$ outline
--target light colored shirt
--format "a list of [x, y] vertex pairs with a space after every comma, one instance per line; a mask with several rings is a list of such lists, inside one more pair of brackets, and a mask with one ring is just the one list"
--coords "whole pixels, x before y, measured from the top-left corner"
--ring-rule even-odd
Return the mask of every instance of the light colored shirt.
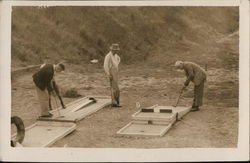
[[46, 63], [45, 63], [41, 65], [40, 68], [40, 69], [46, 65]]
[[118, 66], [120, 62], [120, 57], [116, 54], [113, 55], [111, 51], [105, 56], [104, 63], [104, 69], [106, 74], [109, 75], [110, 75], [110, 69], [112, 68], [116, 68], [118, 71]]

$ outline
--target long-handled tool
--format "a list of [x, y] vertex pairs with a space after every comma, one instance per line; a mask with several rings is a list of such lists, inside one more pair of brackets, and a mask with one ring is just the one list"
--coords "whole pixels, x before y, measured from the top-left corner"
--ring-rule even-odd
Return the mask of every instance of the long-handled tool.
[[176, 107], [178, 105], [179, 101], [180, 98], [185, 88], [185, 86], [183, 86], [181, 90], [175, 105], [173, 106]]
[[58, 104], [56, 97], [54, 97], [56, 104], [56, 109], [58, 113], [59, 117], [61, 117], [61, 114], [59, 109]]
[[53, 83], [53, 87], [56, 94], [60, 101], [62, 108], [65, 109], [66, 107], [64, 104], [62, 99], [60, 95], [59, 89], [55, 82], [56, 81], [51, 82]]

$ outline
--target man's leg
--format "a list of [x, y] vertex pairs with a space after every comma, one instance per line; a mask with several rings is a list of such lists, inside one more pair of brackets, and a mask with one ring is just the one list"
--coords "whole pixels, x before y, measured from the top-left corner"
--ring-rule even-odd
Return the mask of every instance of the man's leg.
[[118, 105], [120, 104], [120, 92], [117, 80], [114, 80], [114, 95], [117, 106]]
[[45, 116], [50, 115], [48, 106], [49, 98], [47, 93], [45, 89], [44, 91], [40, 90], [37, 86], [36, 88], [37, 94], [38, 95], [38, 99], [40, 104], [41, 112], [41, 116]]
[[200, 85], [195, 85], [194, 88], [194, 99], [192, 108], [194, 108], [193, 111], [199, 110], [199, 106], [202, 106], [203, 102], [203, 98], [204, 86], [204, 82], [201, 82]]
[[112, 79], [112, 83], [113, 97], [114, 103], [113, 101], [114, 106], [119, 106], [120, 102], [120, 92], [118, 84], [118, 70], [114, 68], [112, 70], [111, 68]]
[[110, 83], [111, 97], [111, 105], [117, 104], [114, 102], [116, 101], [115, 98], [114, 92], [115, 94], [114, 85], [114, 79], [112, 79], [114, 78], [110, 79]]

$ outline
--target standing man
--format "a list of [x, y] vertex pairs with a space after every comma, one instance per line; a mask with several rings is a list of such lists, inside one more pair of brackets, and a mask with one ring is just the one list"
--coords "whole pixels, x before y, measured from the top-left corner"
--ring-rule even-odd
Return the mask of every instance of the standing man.
[[[55, 91], [58, 97], [60, 98], [63, 109], [65, 106], [63, 103], [59, 94], [59, 91], [54, 79], [54, 75], [56, 72], [58, 73], [64, 70], [65, 68], [65, 66], [61, 63], [58, 64], [53, 65], [51, 64], [46, 64], [37, 72], [33, 75], [33, 81], [35, 84], [38, 98], [40, 103], [41, 111], [41, 117], [51, 117], [54, 115], [50, 113], [49, 112], [49, 108], [51, 109], [50, 99], [50, 95], [53, 94], [53, 95], [56, 94], [52, 91]], [[47, 89], [47, 93], [46, 91]]]
[[205, 70], [198, 65], [194, 63], [190, 62], [186, 62], [178, 61], [175, 63], [175, 67], [178, 69], [184, 70], [187, 78], [184, 84], [184, 88], [188, 86], [190, 81], [192, 81], [194, 84], [194, 97], [193, 104], [191, 110], [192, 111], [197, 111], [199, 110], [199, 106], [202, 106], [204, 84], [206, 80], [206, 75]]
[[110, 48], [110, 52], [105, 56], [104, 63], [104, 69], [107, 76], [109, 77], [111, 89], [112, 107], [121, 107], [120, 104], [120, 92], [118, 84], [118, 66], [120, 62], [120, 58], [118, 55], [119, 50], [120, 52], [119, 44], [112, 44]]

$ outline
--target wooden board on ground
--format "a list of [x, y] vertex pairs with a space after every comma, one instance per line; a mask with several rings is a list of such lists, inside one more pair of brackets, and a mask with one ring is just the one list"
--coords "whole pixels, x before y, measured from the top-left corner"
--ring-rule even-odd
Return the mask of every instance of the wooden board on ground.
[[[48, 147], [65, 136], [72, 132], [76, 129], [76, 125], [75, 123], [67, 122], [55, 122], [41, 121], [37, 121], [36, 123], [30, 126], [25, 129], [25, 136], [23, 141], [22, 144], [23, 147]], [[13, 140], [16, 135], [15, 133], [12, 137]]]
[[142, 109], [137, 112], [134, 114], [132, 116], [133, 121], [128, 124], [117, 132], [118, 135], [129, 135], [134, 136], [132, 135], [141, 136], [163, 136], [171, 127], [176, 121], [176, 120], [181, 118], [190, 111], [190, 108], [188, 107], [179, 106], [175, 107], [171, 106], [160, 106], [156, 105], [153, 107], [148, 107], [148, 110]]
[[[72, 122], [76, 122], [97, 111], [111, 104], [111, 100], [110, 97], [106, 96], [88, 96], [83, 98], [82, 98], [72, 102], [66, 105], [66, 109], [58, 108], [59, 109], [59, 113], [56, 109], [50, 112], [53, 114], [53, 117], [49, 118], [39, 118], [39, 120], [52, 121], [59, 121]], [[96, 102], [91, 103], [87, 103], [92, 100], [90, 100], [88, 99], [91, 97], [96, 99]], [[88, 104], [88, 105], [84, 105], [87, 104]]]
[[146, 124], [142, 124], [134, 122], [130, 122], [130, 123], [118, 131], [117, 134], [120, 135], [138, 136], [162, 136], [170, 129], [171, 125], [171, 124], [166, 125], [162, 125]]
[[151, 112], [141, 112], [139, 109], [139, 111], [132, 115], [132, 119], [135, 120], [151, 121], [157, 121], [170, 122], [175, 118], [176, 114], [177, 113], [167, 113]]
[[[191, 109], [190, 107], [182, 106], [176, 106], [178, 107], [170, 106], [159, 106], [155, 105], [151, 110], [153, 109], [153, 112], [142, 112], [140, 111], [134, 114], [132, 117], [136, 117], [135, 116], [139, 118], [140, 117], [147, 117], [151, 115], [147, 113], [151, 113], [152, 117], [161, 119], [163, 120], [168, 118], [167, 117], [172, 115], [170, 112], [168, 115], [168, 112], [164, 112], [164, 109], [165, 110], [170, 111], [170, 109], [173, 114], [178, 113], [178, 119], [182, 118], [184, 115], [188, 113]], [[161, 112], [162, 110], [163, 112]]]
[[190, 107], [182, 106], [176, 106], [178, 107], [170, 106], [158, 106], [154, 108], [155, 112], [159, 112], [159, 110], [172, 110], [172, 113], [178, 113], [178, 119], [182, 118], [184, 115], [188, 113], [191, 109]]

